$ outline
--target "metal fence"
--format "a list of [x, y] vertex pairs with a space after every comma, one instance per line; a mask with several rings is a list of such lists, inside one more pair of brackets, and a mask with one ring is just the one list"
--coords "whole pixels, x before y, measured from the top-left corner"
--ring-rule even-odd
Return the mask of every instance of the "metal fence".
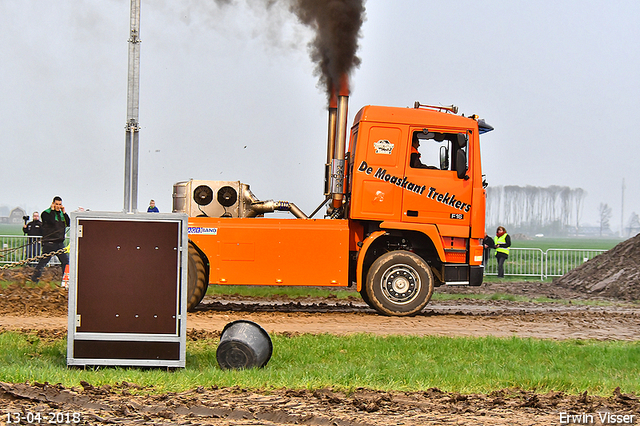
[[[505, 275], [538, 277], [542, 280], [548, 277], [552, 277], [561, 276], [596, 256], [607, 251], [599, 249], [549, 249], [545, 251], [537, 248], [510, 248], [509, 258], [505, 261], [504, 268]], [[491, 256], [485, 267], [485, 275], [497, 275], [497, 262], [494, 256]]]
[[545, 255], [546, 276], [561, 276], [578, 266], [606, 251], [607, 250], [585, 249], [548, 249]]
[[[594, 257], [606, 251], [594, 249], [549, 249], [543, 252], [540, 248], [510, 248], [509, 257], [505, 263], [505, 275], [537, 277], [544, 279], [548, 277], [561, 276]], [[14, 263], [40, 254], [39, 247], [39, 237], [14, 236], [0, 236], [0, 264]], [[485, 266], [485, 275], [497, 275], [497, 262], [494, 256], [490, 256], [489, 260]], [[60, 264], [56, 256], [50, 260], [50, 264]]]
[[[34, 237], [10, 235], [0, 235], [0, 265], [15, 263], [37, 256], [41, 254], [40, 237]], [[59, 265], [59, 261], [55, 255], [49, 260], [49, 265]]]

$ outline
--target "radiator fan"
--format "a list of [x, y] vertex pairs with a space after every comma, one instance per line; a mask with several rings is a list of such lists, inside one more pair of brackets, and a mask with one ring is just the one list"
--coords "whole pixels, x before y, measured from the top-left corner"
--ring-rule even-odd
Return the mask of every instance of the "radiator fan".
[[213, 199], [213, 191], [209, 186], [205, 185], [199, 185], [194, 191], [193, 197], [195, 202], [199, 205], [204, 206], [210, 204]]
[[233, 188], [229, 186], [225, 186], [220, 188], [217, 195], [217, 199], [220, 204], [225, 207], [230, 207], [234, 205], [237, 201], [238, 197], [237, 191]]

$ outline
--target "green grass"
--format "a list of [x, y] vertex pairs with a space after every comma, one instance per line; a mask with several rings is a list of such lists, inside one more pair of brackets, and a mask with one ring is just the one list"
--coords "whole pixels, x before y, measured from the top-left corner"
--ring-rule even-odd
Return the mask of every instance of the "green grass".
[[[485, 275], [483, 279], [483, 283], [500, 282], [511, 282], [515, 283], [524, 282], [532, 282], [536, 283], [545, 282], [551, 282], [554, 277], [549, 277], [543, 280], [537, 275], [526, 276], [506, 275], [502, 278], [499, 278], [495, 275]], [[491, 261], [493, 262], [496, 260], [492, 259]]]
[[217, 341], [210, 340], [187, 343], [187, 368], [171, 372], [161, 369], [147, 369], [112, 367], [86, 370], [66, 367], [66, 340], [46, 342], [32, 335], [5, 332], [0, 334], [0, 382], [39, 382], [60, 383], [68, 387], [79, 386], [81, 379], [97, 386], [125, 381], [153, 387], [152, 392], [177, 392], [201, 386], [240, 387], [259, 389], [279, 388], [312, 389], [327, 387], [349, 391], [359, 387], [390, 391], [421, 391], [431, 387], [462, 393], [489, 392], [505, 388], [516, 388], [546, 392], [552, 390], [575, 394], [587, 391], [591, 394], [608, 395], [619, 385], [623, 392], [640, 392], [640, 342], [557, 341], [516, 338], [467, 338], [354, 335], [345, 337], [329, 335], [304, 335], [295, 337], [273, 336], [274, 353], [266, 368], [241, 371], [223, 371], [218, 367], [215, 354]]
[[539, 248], [545, 251], [552, 248], [555, 249], [588, 249], [609, 250], [624, 240], [618, 239], [582, 238], [544, 238], [534, 238], [530, 240], [514, 240], [512, 237], [512, 247], [523, 248]]
[[603, 306], [611, 306], [615, 302], [595, 300], [573, 300], [555, 299], [547, 297], [530, 297], [503, 293], [481, 294], [458, 294], [434, 293], [432, 300], [436, 301], [457, 300], [469, 299], [478, 300], [502, 300], [519, 302], [542, 303], [558, 303], [568, 305]]
[[22, 224], [0, 224], [0, 235], [20, 235], [20, 236], [24, 235], [23, 232]]
[[360, 297], [359, 293], [353, 289], [308, 287], [304, 286], [247, 286], [209, 285], [207, 292], [208, 295], [233, 295], [257, 297], [262, 297], [283, 296], [292, 298], [309, 297], [319, 297], [324, 298], [335, 297], [339, 299], [345, 299], [349, 297]]

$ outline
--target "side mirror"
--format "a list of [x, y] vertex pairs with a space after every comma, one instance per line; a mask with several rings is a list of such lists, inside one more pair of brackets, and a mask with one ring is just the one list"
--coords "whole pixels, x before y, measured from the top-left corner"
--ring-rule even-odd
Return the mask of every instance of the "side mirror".
[[456, 165], [457, 177], [460, 179], [468, 179], [466, 175], [467, 169], [468, 171], [466, 153], [460, 148], [457, 152], [456, 161]]
[[440, 169], [443, 170], [449, 170], [449, 152], [448, 147], [444, 146], [440, 146]]

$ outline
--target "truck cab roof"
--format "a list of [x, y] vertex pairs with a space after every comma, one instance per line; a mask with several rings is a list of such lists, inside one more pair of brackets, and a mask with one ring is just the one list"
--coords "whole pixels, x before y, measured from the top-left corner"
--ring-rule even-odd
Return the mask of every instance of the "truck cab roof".
[[415, 125], [421, 122], [430, 123], [436, 122], [445, 127], [460, 128], [474, 128], [480, 124], [480, 134], [494, 129], [476, 116], [470, 117], [423, 108], [408, 108], [368, 105], [361, 108], [354, 118], [354, 125], [364, 121], [371, 122], [381, 122], [397, 124], [406, 124]]

